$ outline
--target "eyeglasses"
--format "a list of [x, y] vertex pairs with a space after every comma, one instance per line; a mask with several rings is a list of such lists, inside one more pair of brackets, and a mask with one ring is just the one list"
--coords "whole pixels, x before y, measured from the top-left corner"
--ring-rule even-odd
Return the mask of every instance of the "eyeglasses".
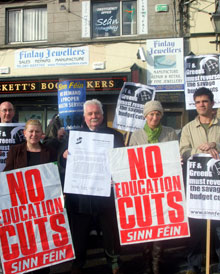
[[4, 113], [10, 112], [8, 113], [10, 113], [14, 111], [14, 109], [2, 109], [1, 112]]

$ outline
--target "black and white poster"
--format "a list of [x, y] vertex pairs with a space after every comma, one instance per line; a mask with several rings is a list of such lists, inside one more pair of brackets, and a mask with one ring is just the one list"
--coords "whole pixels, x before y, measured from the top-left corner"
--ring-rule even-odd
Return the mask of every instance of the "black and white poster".
[[143, 127], [145, 123], [145, 119], [143, 113], [144, 104], [148, 101], [154, 100], [155, 94], [155, 88], [145, 85], [138, 83], [129, 82], [125, 82], [120, 92], [118, 100], [114, 119], [113, 123], [113, 127], [118, 129], [127, 131], [132, 132]]
[[201, 55], [199, 56], [187, 56], [185, 59], [185, 94], [186, 108], [187, 110], [191, 109], [195, 109], [195, 103], [194, 105], [193, 95], [195, 91], [199, 88], [204, 87], [209, 88], [213, 92], [215, 105], [214, 104], [214, 108], [220, 108], [220, 78], [219, 59], [219, 55]]
[[220, 220], [220, 209], [219, 205], [220, 199], [220, 160], [216, 160], [208, 154], [197, 154], [188, 159], [187, 166], [187, 207], [188, 217], [200, 219], [207, 219]]
[[0, 171], [3, 171], [6, 161], [8, 152], [10, 148], [10, 146], [16, 144], [16, 143], [20, 143], [24, 141], [23, 128], [24, 130], [25, 123], [0, 123]]

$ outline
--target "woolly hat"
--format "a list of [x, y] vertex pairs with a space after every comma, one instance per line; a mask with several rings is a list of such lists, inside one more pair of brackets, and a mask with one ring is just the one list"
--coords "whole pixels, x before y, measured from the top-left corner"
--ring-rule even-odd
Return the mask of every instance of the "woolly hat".
[[148, 101], [144, 106], [144, 108], [143, 113], [145, 118], [149, 112], [154, 111], [159, 111], [163, 116], [163, 108], [160, 102], [158, 101]]

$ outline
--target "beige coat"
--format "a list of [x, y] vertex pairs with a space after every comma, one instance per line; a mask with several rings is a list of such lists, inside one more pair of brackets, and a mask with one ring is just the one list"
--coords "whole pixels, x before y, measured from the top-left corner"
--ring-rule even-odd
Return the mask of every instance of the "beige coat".
[[191, 155], [199, 153], [205, 153], [198, 149], [199, 145], [209, 142], [215, 142], [216, 144], [216, 148], [220, 153], [220, 120], [216, 118], [213, 119], [211, 125], [208, 130], [208, 134], [207, 135], [205, 130], [200, 123], [200, 122], [197, 116], [195, 119], [184, 126], [182, 130], [180, 142], [180, 154], [182, 155], [183, 159], [183, 160], [187, 160]]
[[[140, 129], [132, 133], [129, 143], [129, 146], [141, 145], [148, 144], [148, 137], [144, 129]], [[162, 130], [158, 141], [161, 142], [167, 142], [169, 141], [178, 140], [177, 134], [173, 128], [169, 127], [162, 126]]]

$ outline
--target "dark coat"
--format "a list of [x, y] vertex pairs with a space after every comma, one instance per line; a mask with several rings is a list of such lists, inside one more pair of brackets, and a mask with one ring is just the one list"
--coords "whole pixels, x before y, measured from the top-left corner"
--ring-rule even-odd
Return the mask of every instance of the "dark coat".
[[[27, 167], [28, 166], [27, 161], [27, 147], [26, 142], [21, 144], [11, 146], [7, 156], [6, 165], [4, 169], [4, 171], [7, 171], [19, 168]], [[57, 157], [56, 152], [52, 150], [44, 145], [40, 144], [41, 146], [40, 158], [41, 164], [58, 161], [57, 160]]]
[[[109, 197], [92, 196], [88, 195], [70, 194], [66, 194], [66, 205], [70, 214], [72, 213], [70, 212], [86, 214], [102, 213], [106, 210], [104, 209], [114, 208], [114, 206], [113, 191], [111, 189], [111, 196]], [[114, 148], [121, 147], [125, 146], [124, 145], [123, 139], [123, 135], [119, 132], [114, 129], [107, 127], [100, 127], [98, 131], [96, 131], [97, 133], [112, 134], [114, 135]], [[82, 127], [84, 128], [79, 129], [79, 131], [92, 132], [87, 126]], [[66, 147], [67, 149], [67, 145], [66, 143]]]

